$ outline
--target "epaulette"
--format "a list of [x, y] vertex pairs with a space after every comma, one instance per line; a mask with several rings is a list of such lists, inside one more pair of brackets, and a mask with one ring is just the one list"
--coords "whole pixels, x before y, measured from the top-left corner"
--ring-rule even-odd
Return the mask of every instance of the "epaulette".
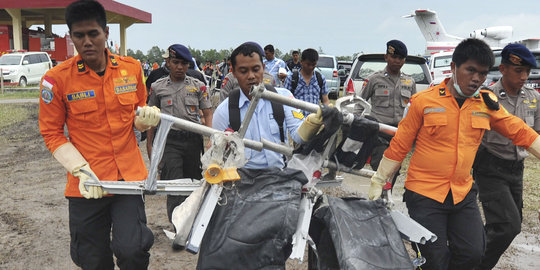
[[480, 91], [481, 94], [484, 101], [484, 102], [489, 109], [494, 110], [496, 111], [500, 109], [500, 106], [498, 102], [498, 98], [497, 97], [489, 87], [483, 86]]

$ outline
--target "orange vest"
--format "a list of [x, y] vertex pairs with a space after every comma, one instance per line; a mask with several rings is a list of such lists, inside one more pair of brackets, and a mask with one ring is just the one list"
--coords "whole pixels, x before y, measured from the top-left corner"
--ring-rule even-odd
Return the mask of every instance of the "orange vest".
[[[142, 78], [142, 72], [140, 64], [132, 58], [113, 55], [107, 49], [107, 65], [105, 73], [102, 77], [86, 66], [80, 55], [71, 58], [47, 72], [40, 83], [41, 95], [39, 113], [39, 119], [40, 131], [49, 150], [53, 152], [60, 146], [69, 141], [64, 134], [64, 123], [69, 131], [69, 139], [87, 161], [100, 180], [115, 181], [121, 179], [128, 181], [138, 181], [146, 179], [147, 171], [140, 151], [138, 147], [133, 127], [133, 123], [137, 106], [144, 106], [146, 99], [146, 90]], [[78, 188], [79, 179], [68, 173], [68, 179], [65, 192], [65, 197], [82, 197]]]
[[446, 86], [448, 78], [444, 82], [427, 90], [415, 94], [411, 99], [407, 114], [399, 124], [396, 134], [384, 154], [387, 158], [398, 161], [402, 161], [410, 150], [415, 141], [415, 149], [410, 162], [405, 183], [405, 188], [442, 203], [451, 189], [453, 197], [454, 204], [460, 203], [471, 189], [473, 180], [470, 172], [479, 145], [486, 130], [493, 129], [512, 140], [515, 145], [528, 148], [539, 135], [519, 118], [509, 113], [502, 107], [497, 111], [488, 109], [481, 95], [466, 99], [461, 108]]

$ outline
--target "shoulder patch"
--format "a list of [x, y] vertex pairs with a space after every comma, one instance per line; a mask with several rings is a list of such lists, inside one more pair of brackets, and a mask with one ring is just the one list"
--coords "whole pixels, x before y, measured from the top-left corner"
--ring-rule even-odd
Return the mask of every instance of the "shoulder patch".
[[79, 72], [85, 72], [86, 70], [85, 65], [83, 60], [81, 60], [77, 62], [78, 73]]
[[44, 86], [44, 87], [41, 88], [41, 98], [45, 104], [49, 104], [53, 99], [53, 95], [54, 97], [52, 90], [49, 88]]
[[489, 91], [481, 91], [481, 94], [485, 104], [490, 110], [494, 110], [496, 111], [500, 109], [500, 104], [499, 106], [498, 100], [494, 93], [488, 90]]
[[293, 117], [300, 119], [303, 119], [304, 117], [304, 115], [300, 112], [298, 112], [294, 110], [292, 110], [292, 113]]
[[118, 66], [118, 63], [115, 57], [113, 56], [115, 55], [109, 55], [112, 66]]
[[444, 88], [439, 88], [439, 96], [446, 96], [446, 89]]

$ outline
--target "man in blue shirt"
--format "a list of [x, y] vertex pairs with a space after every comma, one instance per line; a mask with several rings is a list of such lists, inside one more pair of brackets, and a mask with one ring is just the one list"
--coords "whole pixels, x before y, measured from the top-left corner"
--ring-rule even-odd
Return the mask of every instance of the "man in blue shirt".
[[[237, 79], [240, 90], [239, 104], [241, 121], [243, 120], [250, 103], [251, 97], [249, 94], [251, 88], [259, 84], [263, 81], [264, 68], [260, 46], [253, 42], [246, 42], [233, 51], [231, 58], [233, 75]], [[258, 104], [244, 137], [252, 140], [259, 141], [263, 138], [276, 143], [281, 143], [279, 128], [277, 123], [273, 116], [273, 112], [271, 102], [267, 100], [261, 99]], [[284, 130], [288, 131], [292, 139], [299, 144], [310, 140], [322, 124], [322, 117], [321, 110], [316, 114], [312, 114], [303, 121], [303, 115], [298, 109], [287, 106], [283, 106], [285, 117], [283, 125]], [[276, 167], [283, 168], [285, 164], [281, 154], [268, 150], [257, 151], [246, 148], [245, 152], [245, 156], [248, 161], [244, 167], [252, 169], [261, 169], [271, 167]], [[213, 120], [213, 128], [220, 130], [225, 130], [231, 127], [229, 120], [229, 98], [227, 98], [215, 109]], [[277, 88], [278, 93], [292, 98], [293, 96], [287, 89]], [[284, 140], [287, 142], [287, 135]]]
[[[248, 161], [238, 172], [241, 178], [233, 183], [224, 183], [221, 198], [227, 198], [227, 203], [217, 205], [202, 241], [198, 259], [197, 269], [234, 269], [241, 265], [243, 269], [285, 269], [285, 263], [292, 251], [292, 239], [298, 220], [298, 213], [302, 187], [308, 181], [302, 172], [289, 168], [283, 168], [285, 164], [281, 155], [269, 150], [256, 151], [245, 148], [245, 154]], [[263, 82], [264, 66], [262, 59], [263, 51], [257, 43], [246, 42], [233, 51], [231, 57], [233, 75], [238, 81], [238, 85], [224, 101], [214, 111], [213, 128], [220, 130], [231, 128], [229, 115], [238, 116], [235, 107], [229, 108], [229, 104], [236, 106], [237, 99], [241, 122], [244, 118], [251, 101], [250, 89]], [[277, 143], [281, 143], [280, 131], [270, 101], [260, 98], [245, 134], [245, 138], [258, 141], [264, 139]], [[305, 118], [298, 110], [288, 106], [283, 106], [283, 130], [288, 131], [293, 140], [300, 143], [310, 140], [322, 125], [322, 109]], [[293, 98], [292, 94], [287, 89], [277, 88], [279, 94]], [[280, 114], [276, 107], [276, 115]], [[234, 126], [237, 122], [233, 117]], [[325, 108], [325, 114], [329, 111]]]
[[288, 68], [287, 65], [284, 61], [280, 59], [275, 57], [275, 51], [273, 45], [270, 44], [266, 46], [265, 45], [264, 50], [265, 58], [263, 62], [264, 66], [264, 69], [274, 76], [274, 77], [277, 83], [286, 77], [285, 73], [282, 75], [278, 74], [279, 70], [279, 68], [283, 68], [287, 70], [288, 72]]
[[[290, 90], [294, 94], [295, 98], [308, 102], [318, 104], [320, 99], [324, 105], [329, 105], [328, 90], [326, 86], [326, 82], [324, 75], [320, 74], [322, 81], [322, 90], [314, 70], [317, 64], [319, 56], [317, 50], [310, 48], [303, 51], [302, 53], [300, 62], [301, 66], [297, 74], [293, 72], [290, 72], [285, 80], [284, 87]], [[292, 82], [296, 80], [296, 85]]]

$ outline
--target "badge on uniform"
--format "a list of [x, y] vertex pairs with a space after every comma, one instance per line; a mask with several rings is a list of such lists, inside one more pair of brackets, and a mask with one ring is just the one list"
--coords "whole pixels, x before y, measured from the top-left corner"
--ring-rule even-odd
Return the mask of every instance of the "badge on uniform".
[[53, 94], [52, 90], [46, 87], [42, 87], [41, 92], [41, 98], [45, 104], [49, 104], [53, 99]]
[[303, 119], [304, 117], [304, 115], [300, 112], [298, 112], [294, 110], [292, 110], [292, 113], [293, 117], [294, 117], [298, 119]]

